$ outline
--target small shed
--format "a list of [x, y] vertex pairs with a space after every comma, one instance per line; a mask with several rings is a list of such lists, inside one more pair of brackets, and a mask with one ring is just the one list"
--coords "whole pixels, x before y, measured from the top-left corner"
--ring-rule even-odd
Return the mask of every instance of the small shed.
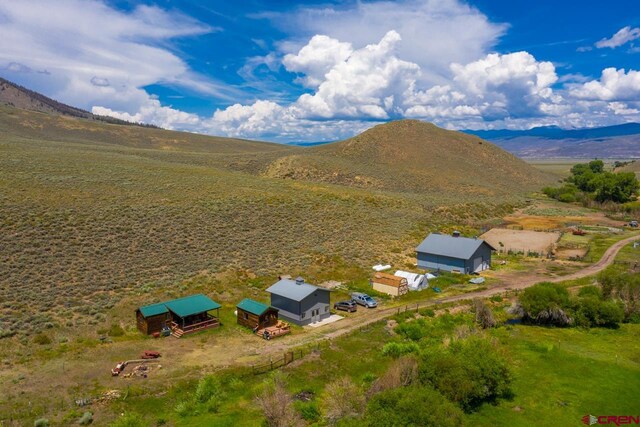
[[[159, 332], [166, 327], [170, 328], [174, 336], [179, 337], [187, 333], [194, 332], [205, 329], [219, 326], [219, 309], [221, 305], [202, 294], [198, 294], [141, 307], [136, 310], [137, 325], [139, 330], [148, 335]], [[215, 317], [209, 312], [216, 311]]]
[[372, 277], [371, 282], [374, 290], [394, 296], [400, 296], [405, 294], [409, 291], [407, 279], [403, 277], [399, 277], [391, 274], [381, 272], [377, 272]]
[[480, 272], [490, 268], [492, 251], [495, 251], [495, 248], [482, 239], [461, 237], [459, 233], [455, 232], [451, 235], [435, 233], [430, 234], [416, 249], [417, 255], [417, 267], [432, 270], [439, 271], [439, 270], [463, 273], [467, 274], [475, 272]]
[[409, 290], [414, 291], [423, 289], [429, 287], [427, 278], [423, 275], [400, 270], [399, 270], [394, 273], [394, 275], [400, 277], [404, 277], [408, 281]]
[[141, 307], [136, 310], [137, 328], [146, 335], [150, 335], [156, 332], [160, 332], [164, 328], [169, 326], [171, 317], [166, 307], [163, 303], [159, 303]]
[[278, 319], [278, 309], [245, 297], [237, 306], [237, 323], [255, 330], [271, 326], [277, 323]]

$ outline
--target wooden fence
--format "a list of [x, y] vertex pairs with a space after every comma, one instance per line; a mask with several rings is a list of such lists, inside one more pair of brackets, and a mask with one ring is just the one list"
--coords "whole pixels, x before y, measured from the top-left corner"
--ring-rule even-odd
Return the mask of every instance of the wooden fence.
[[257, 375], [266, 373], [282, 367], [287, 365], [291, 363], [295, 360], [299, 360], [303, 358], [305, 353], [300, 349], [298, 350], [288, 351], [284, 353], [282, 357], [275, 360], [272, 357], [268, 363], [257, 365], [252, 365], [252, 371], [253, 375]]

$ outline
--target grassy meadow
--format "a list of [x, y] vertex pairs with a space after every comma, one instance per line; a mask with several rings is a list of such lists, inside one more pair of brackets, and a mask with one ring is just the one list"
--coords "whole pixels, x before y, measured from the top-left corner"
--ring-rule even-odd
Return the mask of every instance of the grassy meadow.
[[[433, 311], [421, 311], [419, 320], [411, 312], [393, 317], [401, 325], [413, 325], [413, 340], [395, 332], [382, 321], [334, 341], [303, 349], [306, 355], [303, 359], [275, 373], [254, 376], [247, 370], [222, 371], [216, 374], [222, 389], [214, 410], [196, 400], [198, 381], [193, 380], [171, 387], [166, 394], [156, 397], [134, 395], [116, 403], [104, 417], [110, 418], [119, 413], [127, 413], [142, 420], [144, 425], [157, 425], [158, 421], [178, 426], [210, 425], [215, 426], [261, 426], [263, 418], [255, 403], [255, 398], [274, 376], [280, 377], [285, 383], [290, 394], [311, 396], [310, 401], [296, 401], [295, 405], [311, 425], [324, 425], [320, 415], [326, 385], [338, 376], [347, 376], [364, 391], [383, 374], [393, 359], [383, 354], [383, 345], [390, 342], [416, 342], [424, 351], [447, 345], [450, 341], [477, 334], [490, 341], [508, 362], [513, 379], [512, 397], [498, 400], [495, 404], [486, 404], [464, 415], [464, 425], [503, 426], [540, 424], [545, 425], [577, 425], [584, 414], [614, 414], [631, 413], [637, 409], [637, 396], [640, 391], [640, 360], [634, 344], [640, 337], [640, 325], [624, 325], [619, 329], [568, 329], [518, 325], [504, 326], [484, 332], [475, 331], [471, 314], [449, 314], [433, 317]], [[499, 317], [506, 318], [501, 312], [509, 303], [492, 302], [492, 307]], [[345, 422], [337, 425], [361, 425]]]

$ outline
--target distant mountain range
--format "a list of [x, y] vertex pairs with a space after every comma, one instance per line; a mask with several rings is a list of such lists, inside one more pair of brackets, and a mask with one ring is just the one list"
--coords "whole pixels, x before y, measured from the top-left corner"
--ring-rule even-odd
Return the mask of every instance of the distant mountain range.
[[556, 126], [538, 127], [527, 130], [498, 130], [478, 131], [466, 130], [462, 132], [477, 136], [492, 142], [522, 158], [640, 158], [640, 123], [628, 123], [619, 125], [603, 127], [565, 130]]

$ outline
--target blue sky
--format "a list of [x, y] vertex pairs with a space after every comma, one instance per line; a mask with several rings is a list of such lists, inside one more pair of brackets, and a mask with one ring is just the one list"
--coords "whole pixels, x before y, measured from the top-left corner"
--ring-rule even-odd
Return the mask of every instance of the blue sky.
[[150, 123], [173, 129], [278, 142], [335, 140], [348, 137], [378, 123], [401, 118], [415, 118], [453, 129], [521, 129], [535, 126], [592, 127], [640, 120], [640, 4], [632, 1], [560, 1], [434, 0], [311, 2], [242, 0], [238, 1], [168, 1], [34, 0], [21, 2], [0, 0], [0, 75], [59, 100], [101, 114]]

